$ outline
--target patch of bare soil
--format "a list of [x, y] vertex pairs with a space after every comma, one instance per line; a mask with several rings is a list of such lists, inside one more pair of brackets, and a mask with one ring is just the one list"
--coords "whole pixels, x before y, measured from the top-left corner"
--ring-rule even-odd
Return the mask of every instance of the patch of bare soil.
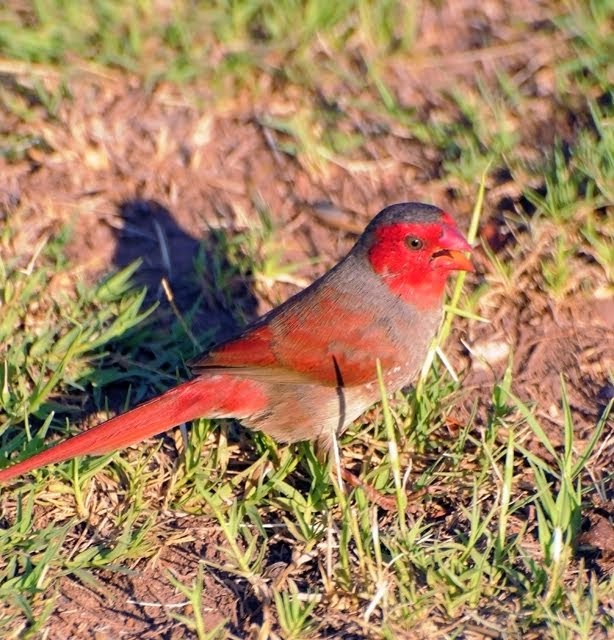
[[[192, 604], [169, 583], [169, 574], [188, 587], [195, 581], [199, 561], [219, 563], [223, 560], [218, 547], [224, 542], [216, 528], [204, 526], [203, 522], [191, 522], [180, 518], [184, 538], [193, 541], [184, 543], [179, 547], [162, 547], [154, 557], [146, 561], [138, 561], [131, 567], [119, 567], [116, 572], [105, 570], [97, 571], [93, 582], [82, 582], [73, 577], [62, 580], [56, 587], [58, 593], [55, 618], [49, 629], [49, 638], [94, 638], [98, 640], [121, 638], [163, 638], [172, 640], [186, 637], [186, 627], [172, 615], [192, 615]], [[232, 582], [212, 571], [205, 573], [202, 612], [210, 629], [224, 623], [229, 630], [237, 629], [238, 618], [241, 612], [241, 595]]]
[[[181, 309], [199, 288], [194, 277], [193, 258], [210, 228], [222, 228], [229, 234], [258, 224], [257, 208], [263, 206], [273, 214], [276, 237], [290, 263], [318, 257], [319, 264], [302, 268], [295, 282], [271, 291], [237, 292], [250, 298], [246, 316], [258, 314], [335, 262], [349, 247], [356, 233], [384, 204], [411, 199], [436, 202], [465, 220], [474, 203], [462, 187], [441, 181], [441, 152], [425, 146], [380, 115], [369, 122], [342, 103], [357, 131], [371, 131], [364, 146], [345, 162], [318, 167], [278, 150], [284, 136], [262, 125], [262, 116], [286, 114], [312, 100], [312, 96], [272, 94], [266, 104], [251, 104], [246, 96], [224, 111], [190, 108], [176, 89], [163, 85], [148, 95], [130, 79], [75, 74], [71, 86], [72, 100], [64, 102], [56, 118], [24, 124], [9, 112], [2, 114], [3, 130], [39, 136], [45, 143], [31, 148], [19, 162], [0, 158], [0, 219], [20, 222], [12, 250], [27, 262], [39, 241], [70, 223], [74, 232], [68, 249], [78, 277], [95, 278], [140, 256], [145, 263], [138, 276], [150, 287], [150, 295], [166, 304], [159, 282], [167, 277]], [[488, 408], [493, 380], [500, 380], [511, 352], [517, 393], [525, 400], [535, 402], [554, 442], [561, 443], [560, 372], [564, 372], [581, 442], [586, 440], [612, 390], [606, 374], [613, 361], [612, 301], [585, 300], [580, 293], [560, 308], [535, 287], [525, 298], [500, 296], [487, 314], [492, 325], [473, 325], [464, 336], [470, 351], [459, 349], [453, 361], [468, 372], [465, 388]], [[549, 36], [545, 4], [531, 1], [477, 3], [468, 1], [424, 8], [416, 48], [416, 65], [397, 64], [390, 85], [405, 106], [417, 109], [426, 119], [451, 107], [440, 91], [454, 83], [460, 89], [475, 86], [476, 69], [487, 79], [499, 71], [523, 75], [529, 109], [518, 129], [526, 158], [540, 157], [556, 136], [566, 139], [574, 135], [568, 116], [553, 99], [554, 79], [549, 63], [558, 44]], [[203, 541], [161, 549], [154, 559], [135, 563], [127, 572], [97, 571], [95, 586], [67, 576], [55, 588], [59, 596], [49, 624], [49, 638], [185, 638], [186, 628], [171, 617], [172, 612], [186, 613], [181, 597], [165, 578], [167, 570], [190, 584], [199, 559], [218, 560], [215, 541]], [[227, 618], [230, 632], [248, 634], [250, 617], [241, 607], [243, 595], [232, 582], [210, 573], [207, 577], [203, 614], [208, 630]], [[595, 505], [582, 543], [596, 549], [609, 571], [614, 548], [611, 525], [602, 505]], [[486, 224], [503, 210], [520, 207], [521, 191], [510, 175], [494, 176], [487, 195]], [[232, 320], [220, 301], [211, 301], [217, 313], [203, 320], [223, 336]], [[339, 86], [322, 86], [323, 97], [344, 102]], [[525, 27], [510, 18], [523, 14]], [[490, 269], [482, 256], [482, 272]]]
[[464, 389], [471, 394], [493, 388], [493, 383], [501, 381], [511, 362], [511, 367], [514, 392], [524, 401], [537, 406], [536, 414], [554, 445], [561, 446], [563, 441], [562, 379], [575, 422], [577, 438], [581, 441], [588, 439], [595, 424], [612, 395], [612, 388], [608, 377], [614, 363], [614, 345], [611, 318], [614, 311], [611, 301], [578, 299], [569, 301], [562, 307], [548, 305], [538, 311], [532, 303], [536, 300], [536, 294], [530, 292], [524, 305], [502, 308], [489, 326], [473, 325], [466, 339], [471, 370], [465, 379]]

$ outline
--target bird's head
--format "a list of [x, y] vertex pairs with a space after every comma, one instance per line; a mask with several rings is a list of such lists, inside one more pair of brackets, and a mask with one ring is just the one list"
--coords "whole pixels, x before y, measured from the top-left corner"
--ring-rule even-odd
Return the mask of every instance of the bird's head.
[[465, 253], [471, 251], [470, 246], [449, 214], [436, 207], [418, 203], [402, 203], [390, 206], [381, 211], [368, 225], [361, 240], [371, 268], [381, 278], [394, 294], [416, 306], [425, 308], [439, 306], [447, 278], [455, 270], [473, 271], [474, 267]]

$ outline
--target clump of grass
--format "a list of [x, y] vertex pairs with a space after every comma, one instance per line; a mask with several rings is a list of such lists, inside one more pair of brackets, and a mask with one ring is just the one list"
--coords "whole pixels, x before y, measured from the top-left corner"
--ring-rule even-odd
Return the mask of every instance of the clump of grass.
[[[100, 0], [89, 4], [55, 1], [36, 3], [24, 10], [9, 3], [0, 10], [0, 52], [7, 57], [39, 63], [67, 64], [72, 56], [137, 73], [152, 82], [164, 79], [176, 82], [187, 82], [205, 76], [218, 94], [253, 83], [253, 73], [260, 71], [280, 75], [298, 84], [313, 83], [318, 60], [324, 60], [328, 72], [338, 70], [326, 59], [350, 46], [357, 56], [375, 59], [387, 53], [405, 50], [412, 45], [416, 12], [412, 6], [394, 2], [373, 4], [359, 0], [344, 1], [333, 6], [320, 0], [297, 3], [292, 1], [237, 3], [212, 2], [203, 4], [177, 3], [171, 7], [159, 2], [142, 3], [127, 5], [117, 0]], [[322, 45], [313, 46], [319, 38]]]
[[[614, 233], [614, 225], [610, 211], [612, 207], [612, 194], [610, 186], [614, 180], [613, 135], [600, 108], [593, 104], [589, 105], [593, 128], [581, 132], [573, 147], [564, 152], [561, 146], [555, 149], [550, 163], [545, 170], [545, 183], [543, 192], [532, 190], [526, 191], [527, 198], [536, 208], [534, 225], [538, 233], [542, 232], [552, 236], [552, 241], [545, 244], [546, 252], [541, 262], [541, 270], [545, 286], [556, 299], [562, 299], [572, 291], [582, 288], [597, 289], [600, 280], [611, 288], [613, 283], [614, 255], [611, 249], [611, 239]], [[600, 279], [591, 278], [582, 256], [588, 254], [602, 270]]]
[[[67, 234], [60, 234], [55, 238], [46, 238], [40, 243], [27, 263], [17, 257], [0, 259], [0, 409], [0, 437], [4, 465], [17, 454], [28, 455], [38, 450], [52, 431], [61, 429], [66, 415], [78, 415], [82, 404], [67, 403], [65, 398], [82, 397], [92, 384], [102, 386], [129, 379], [133, 372], [122, 361], [121, 353], [129, 354], [139, 328], [143, 326], [154, 308], [142, 309], [145, 291], [134, 288], [130, 281], [140, 264], [132, 264], [95, 286], [70, 280], [70, 268], [62, 256]], [[13, 615], [3, 619], [0, 626], [8, 634], [19, 612], [31, 632], [36, 634], [52, 611], [56, 593], [49, 585], [60, 576], [72, 573], [85, 579], [87, 567], [111, 563], [135, 549], [144, 550], [138, 541], [137, 515], [124, 518], [124, 533], [119, 535], [112, 551], [101, 545], [66, 555], [64, 547], [72, 537], [79, 518], [65, 513], [39, 529], [36, 525], [35, 497], [44, 492], [44, 471], [15, 495], [15, 500], [3, 501], [3, 520], [14, 523], [1, 531], [0, 544], [2, 560], [0, 567], [2, 600], [12, 607]], [[102, 466], [99, 459], [88, 472], [73, 472], [73, 492], [78, 513], [83, 517], [87, 514], [82, 484]], [[61, 505], [64, 486], [50, 484], [46, 497], [52, 504]], [[106, 351], [112, 343], [114, 347], [113, 356]], [[9, 243], [6, 234], [1, 241]]]
[[[25, 433], [30, 440], [29, 420], [46, 416], [60, 407], [52, 397], [75, 390], [80, 392], [94, 380], [105, 385], [122, 379], [126, 374], [110, 360], [99, 366], [104, 354], [101, 348], [119, 338], [130, 340], [130, 331], [141, 324], [153, 309], [142, 310], [145, 290], [135, 291], [130, 281], [139, 264], [132, 264], [95, 287], [78, 283], [69, 291], [53, 281], [66, 266], [61, 258], [63, 238], [42, 243], [28, 265], [21, 267], [15, 262], [0, 260], [0, 290], [2, 297], [2, 320], [0, 324], [0, 353], [3, 363], [0, 403], [3, 413], [0, 423], [0, 432], [15, 436], [9, 429], [16, 424], [26, 422]], [[4, 447], [5, 454], [21, 446], [23, 434]]]

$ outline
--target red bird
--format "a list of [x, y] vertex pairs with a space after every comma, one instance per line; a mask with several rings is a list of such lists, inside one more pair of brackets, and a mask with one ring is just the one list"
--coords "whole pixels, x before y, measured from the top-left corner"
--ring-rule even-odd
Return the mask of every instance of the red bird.
[[462, 253], [471, 249], [450, 215], [433, 206], [417, 203], [402, 203], [386, 207], [370, 223], [347, 256], [314, 283], [247, 327], [240, 335], [213, 348], [193, 363], [194, 378], [131, 410], [1, 471], [0, 482], [5, 482], [34, 469], [77, 456], [105, 454], [163, 432], [172, 427], [197, 418], [235, 418], [251, 429], [261, 430], [282, 443], [313, 439], [323, 451], [329, 450], [334, 437], [380, 398], [375, 361], [380, 360], [387, 389], [392, 393], [415, 379], [440, 321], [445, 282], [452, 271], [474, 269], [469, 259]]

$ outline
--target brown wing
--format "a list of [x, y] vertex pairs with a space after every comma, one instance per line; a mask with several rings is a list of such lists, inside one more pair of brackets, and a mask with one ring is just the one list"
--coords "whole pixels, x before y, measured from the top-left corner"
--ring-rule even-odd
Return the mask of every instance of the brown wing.
[[278, 360], [272, 349], [272, 334], [269, 326], [264, 324], [249, 327], [239, 336], [215, 347], [209, 352], [191, 362], [190, 367], [195, 374], [214, 373], [225, 373], [279, 383], [313, 383], [313, 380], [304, 375], [300, 372], [285, 368]]
[[315, 303], [308, 304], [305, 298], [299, 298], [292, 304], [286, 305], [268, 319], [248, 329], [238, 338], [221, 344], [193, 364], [194, 373], [231, 371], [235, 375], [244, 375], [281, 383], [317, 383], [328, 386], [352, 386], [376, 380], [376, 359], [379, 358], [384, 370], [396, 366], [403, 358], [392, 330], [378, 313], [356, 306], [341, 305], [334, 291], [321, 289]]

